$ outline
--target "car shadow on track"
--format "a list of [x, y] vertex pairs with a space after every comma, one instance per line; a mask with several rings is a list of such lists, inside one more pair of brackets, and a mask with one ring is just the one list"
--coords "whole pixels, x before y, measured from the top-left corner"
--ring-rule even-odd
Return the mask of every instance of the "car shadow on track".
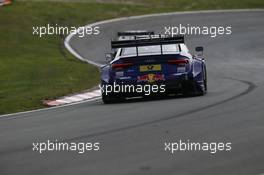
[[108, 104], [104, 104], [106, 105], [117, 104], [126, 104], [130, 103], [147, 102], [158, 101], [167, 100], [184, 99], [190, 98], [201, 97], [201, 95], [185, 95], [177, 94], [179, 95], [173, 94], [169, 94], [171, 95], [154, 96], [147, 96], [143, 97], [141, 96], [135, 97], [131, 97], [118, 101]]

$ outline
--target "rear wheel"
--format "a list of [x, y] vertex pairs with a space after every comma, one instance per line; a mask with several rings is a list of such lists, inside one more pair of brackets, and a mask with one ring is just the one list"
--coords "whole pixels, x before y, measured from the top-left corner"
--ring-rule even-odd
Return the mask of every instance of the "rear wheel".
[[205, 65], [203, 68], [204, 77], [203, 75], [203, 87], [204, 85], [203, 90], [203, 94], [204, 96], [207, 92], [207, 73]]
[[108, 104], [121, 102], [125, 99], [122, 97], [114, 96], [110, 94], [107, 95], [103, 93], [102, 96], [102, 100], [104, 104]]
[[203, 80], [203, 87], [200, 87], [197, 94], [199, 96], [200, 95], [201, 96], [206, 94], [207, 93], [207, 89], [206, 80]]
[[194, 80], [192, 83], [190, 83], [184, 84], [182, 94], [183, 92], [183, 95], [187, 97], [196, 96], [201, 96], [206, 94], [207, 92], [207, 81], [205, 76], [203, 79], [203, 81], [202, 86], [197, 84]]
[[203, 86], [201, 87], [199, 87], [197, 95], [205, 95], [207, 92], [207, 76], [206, 69], [207, 68], [203, 67]]

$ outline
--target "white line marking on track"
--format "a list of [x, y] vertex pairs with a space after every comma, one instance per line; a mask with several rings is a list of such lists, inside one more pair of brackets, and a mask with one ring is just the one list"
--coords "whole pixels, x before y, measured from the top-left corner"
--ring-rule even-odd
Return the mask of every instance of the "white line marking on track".
[[72, 103], [63, 105], [61, 106], [57, 106], [46, 108], [39, 109], [27, 111], [15, 113], [8, 114], [2, 115], [0, 115], [0, 118], [9, 117], [17, 115], [21, 115], [26, 114], [37, 112], [46, 111], [52, 110], [65, 107], [73, 106], [79, 104], [81, 104], [87, 102], [95, 101], [101, 99], [101, 97], [97, 97], [97, 98], [90, 99], [79, 102]]

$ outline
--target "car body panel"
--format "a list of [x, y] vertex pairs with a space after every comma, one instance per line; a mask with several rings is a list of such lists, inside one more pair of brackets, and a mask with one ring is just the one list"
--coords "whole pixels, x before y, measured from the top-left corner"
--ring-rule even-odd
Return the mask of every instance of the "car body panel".
[[[198, 91], [200, 92], [204, 91], [205, 87], [206, 73], [206, 67], [204, 58], [195, 56], [190, 54], [188, 48], [183, 42], [178, 46], [182, 49], [178, 52], [167, 54], [153, 54], [139, 55], [137, 52], [137, 55], [122, 55], [122, 48], [116, 49], [114, 59], [110, 63], [106, 65], [101, 68], [101, 79], [102, 85], [113, 85], [113, 83], [120, 84], [138, 85], [139, 84], [143, 85], [150, 84], [162, 84], [166, 85], [166, 89], [169, 92], [179, 93], [183, 92], [187, 89], [191, 92], [193, 87]], [[193, 86], [190, 90], [189, 86]]]

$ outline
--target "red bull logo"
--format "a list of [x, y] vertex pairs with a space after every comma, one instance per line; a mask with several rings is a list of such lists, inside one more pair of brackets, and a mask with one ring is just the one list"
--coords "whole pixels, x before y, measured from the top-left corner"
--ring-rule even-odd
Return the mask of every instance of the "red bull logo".
[[147, 75], [138, 76], [138, 82], [147, 82], [152, 83], [157, 81], [161, 81], [165, 80], [164, 75], [162, 74], [145, 74]]

